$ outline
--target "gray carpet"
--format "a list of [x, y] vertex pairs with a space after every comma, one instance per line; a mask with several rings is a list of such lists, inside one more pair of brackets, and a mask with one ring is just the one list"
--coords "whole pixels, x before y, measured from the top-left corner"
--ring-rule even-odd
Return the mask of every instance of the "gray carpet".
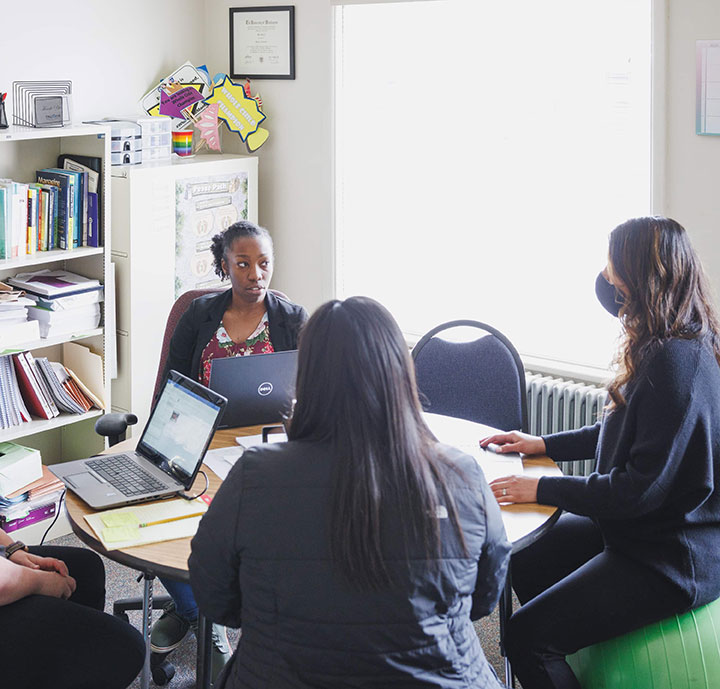
[[[142, 595], [142, 583], [137, 582], [138, 573], [103, 557], [106, 573], [106, 611], [111, 612], [113, 600]], [[192, 689], [195, 685], [196, 641], [193, 634], [188, 634], [181, 646], [168, 657], [175, 667], [176, 674], [167, 687], [171, 689]], [[504, 663], [499, 653], [498, 616], [497, 609], [492, 615], [475, 624], [484, 652], [500, 677], [504, 679]], [[71, 534], [52, 541], [52, 545], [73, 546], [83, 547], [78, 538]], [[141, 612], [129, 612], [130, 622], [141, 631]], [[230, 638], [234, 648], [239, 637], [239, 631], [230, 630]], [[153, 590], [154, 594], [166, 593], [161, 584], [156, 580]], [[139, 689], [139, 678], [131, 685], [131, 689]], [[160, 612], [156, 610], [155, 617], [159, 616]]]

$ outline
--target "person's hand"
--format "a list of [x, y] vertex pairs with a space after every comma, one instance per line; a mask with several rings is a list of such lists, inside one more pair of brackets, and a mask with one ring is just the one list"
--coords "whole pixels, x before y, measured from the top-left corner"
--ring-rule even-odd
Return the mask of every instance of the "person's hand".
[[64, 576], [54, 571], [49, 571], [37, 570], [34, 574], [37, 578], [35, 590], [36, 594], [65, 599], [69, 598], [76, 589], [76, 583], [75, 579], [69, 576]]
[[537, 490], [539, 479], [523, 476], [514, 475], [493, 480], [489, 485], [498, 503], [537, 503]]
[[540, 437], [516, 431], [501, 433], [484, 438], [480, 440], [480, 447], [485, 448], [491, 443], [498, 445], [500, 454], [505, 453], [516, 452], [530, 455], [545, 454], [546, 450], [545, 441]]
[[16, 564], [33, 569], [56, 572], [65, 577], [69, 575], [68, 569], [65, 563], [59, 559], [47, 557], [42, 557], [22, 550], [18, 550], [11, 556], [10, 561]]

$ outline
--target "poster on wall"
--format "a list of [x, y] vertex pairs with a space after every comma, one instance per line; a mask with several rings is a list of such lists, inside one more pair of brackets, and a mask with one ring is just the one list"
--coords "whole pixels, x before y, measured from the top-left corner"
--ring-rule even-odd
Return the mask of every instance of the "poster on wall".
[[701, 135], [720, 135], [720, 40], [702, 40], [696, 42], [696, 134]]
[[243, 171], [176, 180], [176, 252], [175, 275], [175, 298], [187, 290], [215, 287], [222, 284], [213, 267], [213, 256], [211, 251], [212, 237], [237, 221], [248, 218], [248, 173]]

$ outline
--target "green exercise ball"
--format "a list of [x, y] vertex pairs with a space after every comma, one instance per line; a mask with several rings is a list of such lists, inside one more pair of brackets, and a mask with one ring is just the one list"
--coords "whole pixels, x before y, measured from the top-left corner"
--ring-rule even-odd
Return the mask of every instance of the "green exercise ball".
[[720, 689], [720, 599], [681, 615], [674, 616], [622, 636], [583, 649], [566, 658], [584, 689]]

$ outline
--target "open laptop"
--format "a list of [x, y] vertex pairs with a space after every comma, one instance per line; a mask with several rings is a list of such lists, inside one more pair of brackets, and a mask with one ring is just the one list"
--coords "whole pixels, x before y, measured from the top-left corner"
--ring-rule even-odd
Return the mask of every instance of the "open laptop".
[[214, 359], [212, 363], [209, 381], [210, 388], [228, 399], [227, 409], [223, 417], [223, 427], [247, 426], [280, 421], [291, 412], [297, 369], [297, 349], [280, 352]]
[[50, 466], [50, 470], [91, 507], [98, 509], [120, 506], [169, 496], [189, 489], [193, 483], [213, 435], [222, 417], [227, 401], [224, 397], [173, 370], [168, 376], [135, 450], [118, 454], [109, 454]]

